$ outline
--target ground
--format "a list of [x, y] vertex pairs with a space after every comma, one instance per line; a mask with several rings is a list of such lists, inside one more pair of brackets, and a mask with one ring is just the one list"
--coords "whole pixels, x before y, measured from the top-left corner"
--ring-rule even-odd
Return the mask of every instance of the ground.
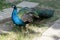
[[[0, 24], [0, 25], [3, 25], [8, 27], [12, 27], [12, 29], [9, 28], [11, 30], [8, 33], [2, 33], [0, 34], [0, 38], [1, 40], [32, 40], [32, 38], [36, 37], [41, 36], [43, 32], [46, 31], [49, 27], [54, 24], [55, 21], [60, 18], [60, 9], [59, 9], [60, 7], [59, 3], [60, 3], [60, 1], [57, 1], [57, 0], [29, 0], [29, 1], [35, 1], [35, 2], [39, 2], [40, 3], [40, 7], [48, 7], [49, 9], [50, 7], [53, 8], [55, 10], [55, 13], [54, 16], [48, 19], [45, 19], [41, 21], [37, 21], [37, 23], [34, 23], [34, 24], [30, 24], [28, 28], [29, 28], [29, 33], [26, 34], [26, 33], [24, 33], [23, 31], [21, 31], [19, 27], [16, 27], [16, 26], [14, 27], [11, 25], [11, 22], [6, 22], [6, 23]], [[7, 28], [6, 30], [8, 30]], [[2, 31], [5, 32], [5, 31]], [[37, 23], [39, 23], [37, 24]], [[4, 29], [3, 29], [4, 30]]]
[[38, 37], [34, 39], [37, 40], [35, 39], [41, 40], [60, 40], [60, 33], [59, 35], [60, 31], [60, 19], [57, 19], [59, 20], [55, 20], [57, 21], [48, 29], [44, 32], [40, 38]]
[[[51, 26], [54, 22], [53, 23], [51, 22], [57, 19], [51, 20], [50, 20], [51, 18], [50, 18], [48, 19], [42, 20], [44, 21], [38, 22], [40, 21], [36, 22], [39, 24], [34, 23], [36, 24], [30, 24], [28, 28], [29, 28], [29, 32], [28, 33], [24, 33], [23, 29], [20, 28], [16, 26], [13, 27], [11, 24], [11, 20], [10, 22], [5, 22], [7, 23], [0, 24], [2, 27], [6, 26], [3, 30], [2, 28], [2, 32], [4, 32], [0, 34], [0, 39], [2, 40], [9, 40], [7, 39], [12, 40], [31, 40], [35, 37], [41, 36], [43, 32], [49, 28], [49, 26]], [[49, 20], [48, 22], [45, 20]], [[2, 26], [2, 25], [3, 25], [4, 26]], [[1, 27], [0, 26], [0, 28], [1, 28]], [[10, 29], [10, 30], [9, 31], [9, 29]], [[2, 38], [3, 38], [4, 39], [2, 39]]]

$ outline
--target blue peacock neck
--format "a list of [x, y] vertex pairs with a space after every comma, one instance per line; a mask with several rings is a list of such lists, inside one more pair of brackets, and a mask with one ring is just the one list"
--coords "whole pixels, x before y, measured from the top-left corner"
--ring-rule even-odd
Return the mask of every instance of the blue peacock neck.
[[14, 24], [19, 25], [24, 25], [25, 23], [19, 18], [17, 14], [18, 12], [17, 13], [17, 8], [15, 6], [12, 13], [12, 19], [14, 23]]
[[17, 13], [17, 7], [14, 7], [12, 15], [15, 15], [16, 17]]

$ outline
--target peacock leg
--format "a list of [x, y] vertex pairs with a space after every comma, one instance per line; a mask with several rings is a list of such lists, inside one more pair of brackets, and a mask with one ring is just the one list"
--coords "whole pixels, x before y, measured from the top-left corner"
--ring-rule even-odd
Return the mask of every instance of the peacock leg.
[[22, 28], [26, 31], [24, 32], [28, 32], [28, 28], [29, 24], [27, 24]]
[[26, 30], [28, 31], [29, 24], [26, 24]]

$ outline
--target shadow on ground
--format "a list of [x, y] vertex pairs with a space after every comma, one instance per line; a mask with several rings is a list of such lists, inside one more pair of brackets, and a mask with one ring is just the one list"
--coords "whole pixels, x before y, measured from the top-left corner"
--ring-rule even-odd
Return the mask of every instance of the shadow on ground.
[[[35, 32], [34, 30], [28, 29], [28, 32], [26, 33], [26, 31], [20, 27], [19, 26], [15, 26], [11, 23], [13, 22], [8, 22], [6, 23], [0, 24], [0, 35], [8, 35], [10, 31], [11, 32], [18, 33], [28, 34], [39, 34], [39, 32]], [[30, 26], [32, 24], [31, 22]], [[38, 26], [37, 24], [36, 26]]]
[[58, 36], [54, 36], [56, 35], [52, 36], [54, 39], [55, 40], [60, 40], [60, 37]]
[[[27, 34], [30, 35], [28, 34], [37, 35], [41, 33], [39, 32], [37, 32], [29, 28], [29, 30], [28, 28], [28, 32], [23, 30], [22, 28], [17, 26], [13, 26], [12, 22], [11, 21], [6, 23], [0, 24], [0, 30], [3, 30], [1, 32], [3, 33], [0, 33], [0, 34], [4, 35], [4, 33], [7, 34], [12, 31], [12, 32], [17, 33], [21, 33], [27, 35]], [[46, 23], [50, 25], [49, 23], [52, 21], [48, 21], [52, 18], [48, 18], [50, 19], [46, 19], [42, 20], [40, 19], [35, 22], [29, 24], [29, 26], [29, 27], [33, 28], [30, 26], [31, 25], [33, 25], [34, 29], [36, 27], [40, 28], [45, 27], [45, 25]], [[47, 24], [47, 26], [48, 26], [48, 25]], [[4, 27], [1, 27], [2, 26]]]

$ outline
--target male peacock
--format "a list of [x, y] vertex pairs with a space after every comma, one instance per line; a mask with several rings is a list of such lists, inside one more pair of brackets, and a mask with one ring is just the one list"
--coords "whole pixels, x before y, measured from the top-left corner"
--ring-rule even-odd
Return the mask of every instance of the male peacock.
[[33, 21], [32, 16], [34, 16], [30, 13], [28, 13], [28, 9], [26, 8], [21, 8], [23, 9], [18, 11], [20, 12], [17, 12], [17, 7], [15, 5], [13, 8], [12, 17], [11, 17], [14, 24], [18, 25], [19, 26], [23, 26], [26, 30], [26, 24], [27, 24]]

